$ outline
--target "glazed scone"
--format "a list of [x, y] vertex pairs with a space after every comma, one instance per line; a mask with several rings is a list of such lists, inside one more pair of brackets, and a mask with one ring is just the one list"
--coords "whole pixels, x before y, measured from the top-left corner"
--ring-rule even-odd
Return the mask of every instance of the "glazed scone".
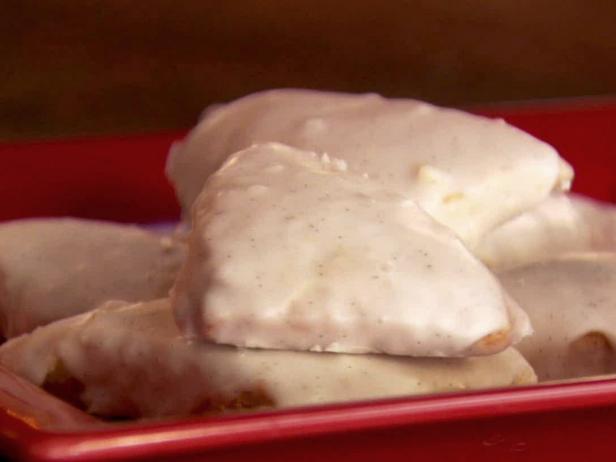
[[286, 89], [253, 94], [225, 105], [219, 105], [207, 111], [203, 119], [182, 144], [175, 147], [170, 154], [167, 171], [185, 211], [189, 210], [208, 176], [215, 172], [232, 153], [256, 143], [279, 142], [298, 148], [327, 154], [346, 161], [351, 171], [369, 176], [387, 187], [407, 195], [438, 221], [450, 227], [471, 247], [489, 230], [541, 202], [554, 190], [569, 189], [573, 171], [550, 146], [500, 120], [495, 120], [408, 99], [386, 99], [374, 94], [361, 95]]
[[181, 416], [232, 408], [281, 407], [446, 391], [455, 391], [535, 383], [536, 379], [532, 370], [518, 352], [511, 348], [492, 356], [455, 359], [425, 359], [390, 357], [382, 355], [353, 355], [238, 349], [231, 347], [187, 340], [182, 337], [175, 324], [168, 299], [139, 304], [109, 303], [98, 310], [59, 321], [12, 340], [0, 347], [0, 363], [35, 384], [48, 388], [51, 383], [56, 390], [65, 382], [88, 412], [103, 416], [118, 417], [146, 417]]
[[185, 245], [167, 236], [148, 232], [133, 226], [108, 223], [99, 221], [59, 218], [17, 220], [0, 224], [0, 333], [9, 338], [30, 331], [36, 327], [95, 308], [99, 304], [112, 299], [135, 301], [150, 300], [166, 296], [174, 281], [177, 271], [185, 256]]
[[189, 241], [189, 254], [171, 293], [178, 324], [186, 335], [243, 347], [359, 353], [384, 353], [397, 355], [450, 357], [489, 354], [500, 351], [530, 332], [529, 320], [516, 304], [507, 299], [498, 282], [449, 229], [437, 223], [410, 200], [373, 181], [347, 172], [345, 162], [270, 142], [233, 154], [219, 171], [211, 176], [193, 207], [193, 226]]
[[519, 343], [517, 347], [534, 368], [541, 381], [563, 379], [616, 373], [616, 254], [606, 253], [581, 253], [561, 257], [508, 271], [500, 275], [501, 280], [509, 292], [527, 312], [536, 332]]
[[552, 196], [535, 208], [498, 227], [487, 235], [475, 251], [482, 261], [495, 270], [501, 271], [547, 259], [570, 252], [591, 251], [616, 251], [616, 208], [611, 204], [602, 203], [573, 194], [558, 194]]

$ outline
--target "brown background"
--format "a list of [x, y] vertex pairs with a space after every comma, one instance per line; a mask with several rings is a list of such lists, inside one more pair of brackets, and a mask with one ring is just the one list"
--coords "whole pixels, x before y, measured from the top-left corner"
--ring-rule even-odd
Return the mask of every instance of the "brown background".
[[616, 93], [616, 1], [475, 0], [351, 1], [260, 0], [236, 1], [93, 0], [0, 0], [0, 139], [20, 139], [85, 134], [143, 132], [191, 126], [205, 105], [264, 88], [291, 86], [354, 91], [378, 91], [387, 95], [418, 97], [440, 103], [458, 105], [498, 101]]

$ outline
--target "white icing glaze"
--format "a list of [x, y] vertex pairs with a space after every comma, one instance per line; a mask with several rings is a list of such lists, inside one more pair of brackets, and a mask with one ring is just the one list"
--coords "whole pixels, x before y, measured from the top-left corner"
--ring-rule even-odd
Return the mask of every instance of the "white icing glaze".
[[605, 204], [573, 194], [558, 194], [552, 196], [533, 209], [504, 224], [487, 235], [476, 250], [476, 254], [490, 267], [500, 271], [550, 258], [564, 253], [578, 251], [616, 251], [616, 208], [610, 204]]
[[185, 255], [185, 246], [166, 236], [150, 233], [133, 226], [114, 224], [97, 221], [69, 219], [31, 219], [0, 223], [0, 330], [7, 338], [29, 331], [37, 326], [95, 308], [99, 304], [111, 299], [124, 299], [130, 301], [149, 300], [166, 296], [175, 278], [176, 273]]
[[171, 309], [167, 299], [134, 305], [111, 303], [95, 311], [59, 321], [12, 340], [0, 347], [0, 363], [39, 386], [59, 360], [70, 375], [85, 385], [82, 397], [90, 411], [101, 415], [149, 417], [171, 415], [186, 415], [203, 408], [205, 402], [231, 402], [243, 393], [255, 390], [265, 393], [274, 406], [289, 406], [364, 399], [433, 392], [462, 390], [532, 383], [537, 381], [532, 370], [517, 351], [511, 348], [492, 356], [455, 359], [404, 358], [373, 355], [353, 355], [293, 352], [269, 350], [239, 350], [232, 347], [189, 341], [182, 337], [174, 323]]
[[527, 312], [536, 332], [518, 344], [518, 348], [535, 369], [540, 380], [552, 380], [612, 373], [616, 372], [616, 254], [606, 253], [580, 253], [560, 257], [555, 259], [517, 268], [501, 274], [500, 278], [508, 291]]
[[193, 229], [189, 243], [189, 255], [172, 292], [172, 300], [180, 327], [190, 336], [204, 337], [217, 342], [247, 347], [356, 353], [383, 353], [417, 356], [462, 356], [498, 352], [530, 331], [528, 319], [514, 303], [507, 303], [496, 279], [462, 244], [451, 231], [435, 222], [409, 199], [360, 176], [346, 173], [341, 162], [278, 144], [257, 145], [231, 156], [222, 168], [210, 178], [193, 208]]
[[312, 151], [323, 152], [348, 162], [349, 169], [360, 174], [365, 173], [382, 184], [408, 195], [437, 220], [455, 230], [466, 243], [473, 246], [485, 232], [539, 203], [554, 189], [569, 189], [573, 171], [550, 146], [500, 120], [493, 120], [450, 109], [444, 109], [414, 100], [386, 99], [374, 94], [358, 95], [287, 89], [257, 93], [207, 111], [204, 118], [183, 143], [175, 146], [168, 161], [168, 174], [174, 184], [185, 211], [189, 209], [202, 188], [206, 178], [216, 170], [230, 154], [253, 144], [274, 141]]

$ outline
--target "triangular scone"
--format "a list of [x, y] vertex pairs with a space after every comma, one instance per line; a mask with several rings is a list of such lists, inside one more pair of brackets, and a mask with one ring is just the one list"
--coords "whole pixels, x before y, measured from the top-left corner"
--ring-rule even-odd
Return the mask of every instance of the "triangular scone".
[[34, 383], [61, 394], [66, 399], [80, 403], [90, 412], [103, 416], [136, 417], [180, 416], [230, 408], [279, 407], [386, 397], [446, 391], [453, 391], [534, 383], [536, 379], [527, 362], [512, 348], [491, 356], [473, 358], [439, 359], [389, 357], [382, 355], [352, 355], [261, 350], [249, 350], [188, 340], [182, 337], [175, 324], [168, 299], [135, 305], [112, 302], [95, 311], [57, 322], [10, 341], [0, 348], [0, 363]]
[[218, 343], [257, 348], [448, 357], [487, 354], [500, 351], [530, 331], [527, 317], [515, 304], [507, 301], [498, 282], [448, 228], [438, 224], [410, 200], [368, 179], [345, 172], [344, 162], [274, 143], [255, 146], [235, 154], [209, 180], [193, 207], [193, 227], [189, 242], [189, 255], [172, 290], [172, 301], [180, 327], [189, 336], [202, 337]]
[[175, 147], [168, 162], [168, 174], [173, 183], [185, 211], [189, 209], [202, 188], [206, 178], [218, 168], [230, 154], [253, 144], [273, 141], [343, 159], [347, 162], [351, 171], [361, 174], [365, 173], [382, 184], [409, 196], [438, 221], [450, 227], [471, 247], [489, 230], [541, 202], [553, 190], [569, 189], [573, 171], [550, 146], [500, 120], [495, 120], [408, 99], [386, 99], [374, 94], [360, 95], [287, 89], [257, 93], [207, 111], [202, 121], [191, 133], [183, 144]]
[[534, 368], [540, 380], [551, 380], [616, 373], [616, 254], [604, 253], [571, 254], [571, 255], [514, 269], [500, 275], [501, 280], [509, 292], [529, 314], [536, 332], [522, 341], [517, 347]]
[[16, 336], [53, 321], [89, 310], [110, 299], [122, 299], [133, 302], [156, 299], [167, 295], [185, 255], [185, 245], [167, 236], [147, 231], [133, 226], [90, 220], [59, 218], [17, 220], [0, 224], [0, 333], [7, 337]]
[[605, 204], [573, 194], [556, 194], [547, 199], [538, 206], [495, 229], [486, 236], [475, 252], [481, 259], [493, 269], [501, 271], [543, 260], [569, 252], [580, 251], [616, 251], [616, 208], [611, 204]]

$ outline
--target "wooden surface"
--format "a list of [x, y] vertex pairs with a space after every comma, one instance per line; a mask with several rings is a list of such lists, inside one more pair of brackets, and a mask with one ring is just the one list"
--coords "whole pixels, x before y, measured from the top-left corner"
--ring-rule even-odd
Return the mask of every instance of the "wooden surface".
[[207, 103], [226, 100], [260, 89], [291, 86], [353, 91], [376, 91], [393, 96], [409, 96], [452, 105], [497, 101], [616, 93], [616, 1], [477, 0], [348, 1], [292, 0], [201, 1], [129, 0], [0, 0], [0, 139], [22, 139], [84, 134], [143, 132], [191, 126]]

